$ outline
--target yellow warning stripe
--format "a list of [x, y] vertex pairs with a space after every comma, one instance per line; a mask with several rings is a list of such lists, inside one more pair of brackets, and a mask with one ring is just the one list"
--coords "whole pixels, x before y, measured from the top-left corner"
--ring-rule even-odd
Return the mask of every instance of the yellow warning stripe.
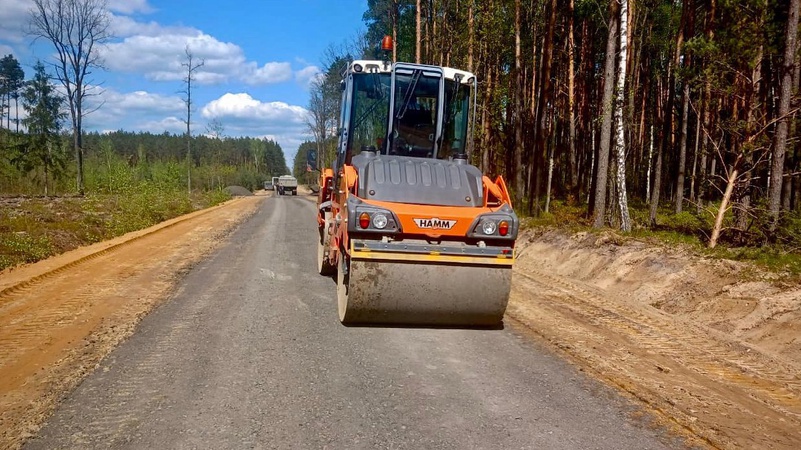
[[493, 256], [481, 257], [454, 255], [443, 255], [437, 252], [432, 252], [428, 254], [423, 254], [374, 251], [359, 249], [358, 250], [351, 248], [351, 258], [355, 260], [360, 259], [373, 260], [402, 261], [438, 262], [489, 265], [506, 266], [512, 266], [514, 262], [514, 257]]

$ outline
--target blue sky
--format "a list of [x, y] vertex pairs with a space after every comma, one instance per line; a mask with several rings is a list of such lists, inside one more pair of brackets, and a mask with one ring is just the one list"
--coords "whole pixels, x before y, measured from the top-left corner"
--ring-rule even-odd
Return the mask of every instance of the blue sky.
[[[103, 101], [102, 107], [85, 118], [85, 129], [95, 131], [122, 130], [181, 133], [184, 128], [185, 108], [182, 101], [184, 49], [188, 45], [194, 56], [206, 62], [197, 73], [196, 86], [193, 90], [193, 134], [205, 134], [207, 124], [215, 119], [223, 124], [225, 136], [264, 136], [277, 140], [289, 159], [293, 156], [299, 144], [308, 137], [304, 123], [310, 82], [319, 72], [327, 47], [343, 45], [353, 40], [364, 28], [362, 16], [367, 7], [366, 0], [277, 0], [226, 2], [206, 0], [108, 0], [112, 30], [116, 37], [102, 51], [106, 69], [92, 76], [91, 82], [100, 85], [92, 102]], [[0, 0], [0, 55], [12, 54], [20, 61], [29, 79], [36, 59], [52, 60], [53, 49], [45, 42], [32, 43], [24, 32], [32, 0]]]

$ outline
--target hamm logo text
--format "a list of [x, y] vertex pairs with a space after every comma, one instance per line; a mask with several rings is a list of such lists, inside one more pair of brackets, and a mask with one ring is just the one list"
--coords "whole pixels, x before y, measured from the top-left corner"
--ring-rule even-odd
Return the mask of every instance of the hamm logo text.
[[440, 229], [445, 230], [449, 230], [456, 224], [457, 220], [444, 220], [437, 218], [415, 218], [414, 221], [420, 229], [432, 229], [436, 230]]

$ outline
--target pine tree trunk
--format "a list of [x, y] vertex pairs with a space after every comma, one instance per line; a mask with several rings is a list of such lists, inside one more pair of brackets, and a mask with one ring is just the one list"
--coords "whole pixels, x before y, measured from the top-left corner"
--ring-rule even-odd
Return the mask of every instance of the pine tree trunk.
[[689, 197], [690, 201], [695, 201], [695, 196], [696, 178], [699, 155], [699, 142], [701, 125], [700, 120], [700, 115], [696, 115], [696, 126], [694, 144], [694, 150], [692, 171], [691, 175], [690, 184], [690, 188]]
[[[702, 124], [704, 131], [702, 136], [700, 169], [701, 177], [698, 188], [697, 203], [697, 207], [699, 211], [704, 207], [708, 182], [707, 167], [707, 160], [710, 153], [710, 144], [709, 134], [712, 130], [712, 107], [711, 82], [707, 79], [704, 84]], [[712, 41], [714, 37], [714, 28], [717, 0], [710, 0], [705, 26], [705, 35], [708, 42]], [[714, 175], [716, 159], [712, 157], [710, 165], [710, 173]]]
[[553, 90], [551, 79], [551, 73], [553, 62], [554, 37], [557, 7], [557, 0], [551, 0], [549, 7], [549, 17], [544, 39], [541, 62], [542, 72], [540, 86], [540, 94], [536, 111], [536, 124], [535, 149], [532, 156], [531, 166], [528, 209], [531, 212], [535, 210], [539, 213], [539, 196], [541, 192], [542, 175], [545, 164], [547, 164], [548, 110], [547, 106], [552, 104]]
[[[686, 165], [687, 141], [687, 123], [689, 104], [689, 86], [686, 80], [683, 82], [682, 97], [682, 118], [679, 142], [679, 157], [675, 199], [675, 211], [677, 214], [682, 212], [684, 193]], [[680, 66], [686, 29], [691, 26], [692, 18], [693, 15], [691, 11], [692, 4], [687, 0], [683, 0], [680, 27], [677, 34], [675, 51], [673, 65], [676, 69]], [[686, 67], [688, 65], [686, 57], [683, 65]], [[675, 74], [674, 76], [672, 85], [675, 85]], [[671, 97], [674, 90], [671, 90]]]
[[784, 163], [786, 151], [790, 105], [792, 94], [792, 81], [796, 55], [796, 40], [798, 32], [799, 10], [799, 4], [801, 0], [790, 0], [789, 11], [785, 39], [785, 49], [783, 61], [781, 65], [781, 83], [778, 114], [778, 122], [774, 139], [768, 205], [771, 218], [770, 230], [775, 231], [778, 222], [781, 205], [781, 199], [783, 184]]
[[392, 36], [393, 40], [392, 55], [392, 61], [397, 63], [397, 46], [398, 24], [397, 18], [398, 8], [398, 0], [391, 0], [391, 9], [390, 13], [392, 24]]
[[617, 47], [618, 17], [617, 1], [610, 1], [609, 32], [606, 48], [603, 97], [602, 102], [603, 116], [601, 130], [601, 136], [598, 150], [597, 169], [595, 188], [595, 198], [593, 226], [597, 228], [603, 227], [605, 222], [607, 182], [609, 165], [609, 155], [613, 114], [614, 107], [613, 100], [616, 56], [615, 51]]
[[[796, 180], [801, 181], [801, 177], [795, 175], [784, 177], [785, 192], [783, 195], [783, 208], [789, 211], [794, 210], [796, 203], [795, 199], [798, 191], [794, 186], [796, 185]], [[800, 147], [797, 142], [792, 142], [787, 152], [790, 156], [790, 160], [787, 165], [794, 172], [798, 172], [801, 168], [799, 164], [800, 157], [799, 152]], [[793, 75], [793, 83], [792, 88], [793, 96], [797, 95], [799, 83], [801, 79], [801, 64], [796, 63]], [[790, 123], [790, 136], [797, 136], [798, 130], [798, 112], [793, 113]], [[796, 41], [796, 54], [801, 48], [801, 42]]]
[[475, 38], [474, 13], [474, 4], [473, 0], [469, 0], [468, 13], [468, 57], [467, 70], [471, 72], [473, 71], [474, 47]]
[[650, 135], [648, 156], [647, 169], [646, 192], [646, 199], [650, 204], [651, 196], [651, 174], [653, 166], [654, 135], [654, 126], [652, 123], [650, 130]]
[[[654, 165], [653, 186], [651, 192], [649, 218], [649, 225], [654, 228], [657, 224], [656, 219], [661, 192], [662, 176], [663, 156], [666, 140], [663, 136], [659, 141], [657, 149], [657, 157]], [[663, 89], [662, 82], [660, 79], [657, 86], [656, 101], [656, 109], [655, 114], [658, 120], [665, 121], [665, 109], [662, 104], [663, 94]], [[665, 127], [662, 128], [664, 133]]]
[[551, 198], [551, 194], [553, 175], [554, 163], [554, 159], [553, 152], [550, 152], [548, 159], [548, 172], [547, 176], [546, 199], [545, 207], [544, 211], [548, 214]]
[[675, 211], [677, 214], [682, 212], [684, 196], [685, 176], [686, 167], [688, 118], [689, 100], [689, 85], [685, 80], [684, 84], [682, 98], [682, 123], [680, 132], [679, 155], [678, 173], [677, 180], [675, 202]]
[[421, 62], [421, 25], [421, 0], [416, 0], [416, 37], [415, 58], [415, 62], [419, 65]]
[[568, 106], [569, 146], [569, 175], [568, 192], [572, 195], [576, 190], [578, 182], [576, 139], [575, 97], [574, 50], [575, 45], [574, 36], [574, 0], [570, 0], [568, 13]]
[[523, 125], [522, 121], [523, 111], [523, 99], [521, 53], [521, 35], [520, 0], [515, 0], [515, 50], [514, 85], [514, 116], [513, 120], [514, 134], [514, 171], [515, 175], [514, 182], [516, 202], [517, 205], [522, 205], [524, 197], [525, 189], [524, 183], [523, 156], [524, 149], [523, 142]]
[[744, 97], [740, 99], [745, 115], [745, 133], [742, 142], [736, 141], [736, 153], [746, 151], [743, 155], [743, 166], [747, 169], [742, 172], [742, 180], [738, 180], [742, 187], [743, 194], [739, 199], [738, 206], [735, 210], [735, 225], [739, 230], [744, 231], [748, 229], [752, 206], [751, 185], [753, 181], [753, 170], [747, 170], [754, 165], [755, 152], [746, 150], [756, 138], [759, 125], [759, 104], [758, 97], [761, 89], [762, 77], [762, 62], [764, 54], [764, 46], [760, 45], [754, 60], [752, 73], [749, 80], [741, 84], [745, 85], [741, 91], [746, 93]]

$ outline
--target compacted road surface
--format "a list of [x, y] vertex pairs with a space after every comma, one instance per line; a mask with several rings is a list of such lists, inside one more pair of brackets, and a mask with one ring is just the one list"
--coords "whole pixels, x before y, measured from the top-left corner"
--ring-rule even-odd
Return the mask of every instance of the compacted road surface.
[[24, 448], [246, 448], [577, 449], [643, 449], [684, 448], [683, 441], [667, 435], [647, 419], [648, 415], [508, 326], [500, 330], [343, 327], [337, 322], [335, 281], [315, 274], [316, 230], [314, 204], [303, 197], [270, 197], [228, 238], [227, 244], [189, 272], [172, 298], [141, 321], [135, 334], [113, 351], [87, 379], [67, 397], [35, 438], [29, 440]]

